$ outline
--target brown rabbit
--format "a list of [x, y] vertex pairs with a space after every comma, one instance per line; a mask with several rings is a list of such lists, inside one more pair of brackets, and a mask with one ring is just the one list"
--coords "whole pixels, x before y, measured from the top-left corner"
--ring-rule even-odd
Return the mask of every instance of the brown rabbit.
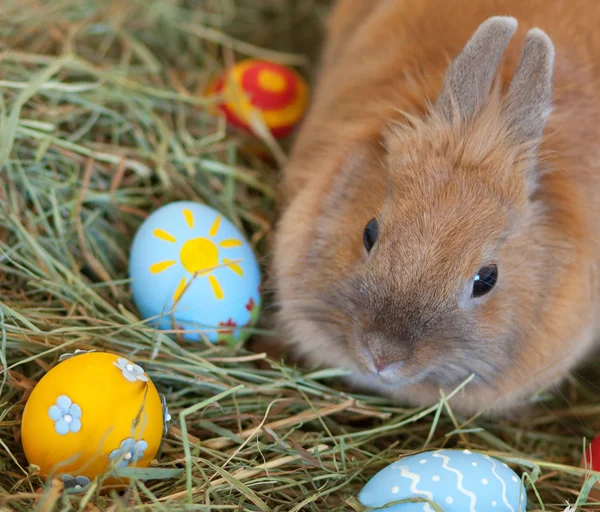
[[600, 142], [600, 3], [587, 0], [418, 0], [338, 0], [329, 20], [328, 36], [311, 110], [299, 133], [283, 178], [284, 211], [277, 229], [274, 263], [282, 343], [309, 364], [349, 368], [353, 385], [383, 393], [404, 402], [421, 405], [436, 402], [472, 374], [474, 379], [450, 402], [454, 410], [467, 415], [481, 410], [504, 412], [522, 404], [538, 389], [555, 385], [593, 349], [599, 328]]

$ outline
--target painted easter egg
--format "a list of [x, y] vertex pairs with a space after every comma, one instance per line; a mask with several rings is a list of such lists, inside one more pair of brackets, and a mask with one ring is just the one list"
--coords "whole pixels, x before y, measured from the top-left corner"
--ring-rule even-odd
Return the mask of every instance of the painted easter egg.
[[[600, 471], [600, 435], [597, 435], [592, 441], [588, 447], [581, 463], [582, 467], [596, 471]], [[600, 492], [595, 485], [590, 491], [588, 498], [588, 502], [600, 502]]]
[[42, 474], [61, 476], [66, 489], [78, 489], [84, 487], [97, 476], [106, 472], [108, 476], [103, 485], [123, 485], [128, 481], [114, 473], [124, 467], [147, 467], [157, 453], [169, 415], [154, 385], [143, 369], [126, 358], [106, 352], [78, 352], [61, 356], [61, 362], [46, 373], [34, 388], [26, 404], [22, 417], [21, 432], [24, 451], [29, 463], [38, 465]]
[[[426, 452], [403, 458], [380, 471], [368, 482], [359, 494], [359, 501], [366, 507], [382, 507], [389, 503], [416, 497], [427, 499], [438, 505], [445, 512], [517, 512], [526, 510], [526, 492], [517, 474], [505, 464], [490, 456], [465, 450], [449, 450], [443, 449]], [[434, 510], [427, 502], [397, 504], [385, 509], [388, 512], [433, 512]]]
[[142, 224], [135, 235], [131, 249], [129, 265], [133, 298], [140, 313], [155, 328], [183, 333], [183, 338], [190, 341], [206, 339], [212, 342], [223, 341], [234, 343], [246, 339], [260, 312], [260, 269], [252, 248], [236, 227], [219, 212], [205, 205], [193, 202], [183, 201], [168, 204], [154, 211]]
[[304, 79], [291, 68], [263, 60], [248, 59], [238, 63], [208, 86], [207, 95], [217, 94], [222, 98], [217, 106], [231, 125], [251, 132], [251, 118], [259, 113], [275, 138], [287, 137], [304, 115], [308, 104], [308, 87]]

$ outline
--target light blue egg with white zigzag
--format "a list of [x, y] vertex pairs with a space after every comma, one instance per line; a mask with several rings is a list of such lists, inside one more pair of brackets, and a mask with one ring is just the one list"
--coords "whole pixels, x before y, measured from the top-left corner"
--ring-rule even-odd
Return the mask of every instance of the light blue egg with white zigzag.
[[[359, 494], [359, 501], [366, 507], [378, 508], [394, 502], [409, 498], [419, 497], [427, 499], [439, 506], [445, 512], [525, 512], [527, 500], [525, 489], [518, 475], [504, 463], [487, 455], [466, 450], [449, 450], [443, 449], [426, 452], [403, 458], [380, 471], [368, 482]], [[398, 504], [385, 509], [386, 512], [435, 512], [427, 502]]]
[[212, 342], [223, 341], [232, 344], [246, 339], [260, 312], [260, 290], [261, 276], [258, 262], [251, 246], [234, 224], [218, 211], [206, 205], [188, 201], [178, 201], [167, 204], [156, 210], [141, 224], [134, 238], [130, 253], [129, 271], [133, 299], [142, 317], [147, 320], [149, 326], [162, 330], [181, 332], [183, 338], [190, 341], [205, 339]]

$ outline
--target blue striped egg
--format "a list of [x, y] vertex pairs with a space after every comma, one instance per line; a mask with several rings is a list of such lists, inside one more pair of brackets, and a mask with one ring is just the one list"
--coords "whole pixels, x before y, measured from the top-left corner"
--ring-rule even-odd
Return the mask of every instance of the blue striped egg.
[[[525, 511], [527, 501], [525, 489], [516, 473], [505, 464], [490, 456], [465, 450], [450, 450], [442, 449], [422, 453], [403, 458], [380, 471], [368, 482], [359, 494], [359, 501], [366, 507], [382, 507], [389, 503], [409, 498], [419, 497], [427, 499], [435, 503], [445, 512], [518, 512]], [[427, 502], [412, 503], [398, 504], [385, 509], [386, 512], [435, 512]]]
[[142, 317], [154, 328], [180, 332], [185, 340], [192, 341], [206, 339], [212, 342], [222, 341], [232, 344], [246, 339], [260, 312], [260, 268], [252, 248], [240, 231], [222, 214], [206, 205], [188, 201], [178, 201], [167, 204], [156, 210], [141, 224], [134, 238], [130, 253], [129, 271], [133, 299]]

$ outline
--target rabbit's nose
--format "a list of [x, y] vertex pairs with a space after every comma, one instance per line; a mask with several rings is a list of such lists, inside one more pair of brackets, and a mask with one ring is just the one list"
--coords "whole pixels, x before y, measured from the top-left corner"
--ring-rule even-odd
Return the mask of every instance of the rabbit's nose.
[[389, 365], [387, 362], [381, 361], [377, 359], [373, 358], [373, 365], [377, 373], [380, 373], [386, 369]]
[[365, 350], [369, 367], [372, 372], [381, 375], [388, 374], [394, 371], [400, 369], [404, 365], [404, 361], [392, 361], [387, 358], [377, 354], [374, 354], [368, 349]]

